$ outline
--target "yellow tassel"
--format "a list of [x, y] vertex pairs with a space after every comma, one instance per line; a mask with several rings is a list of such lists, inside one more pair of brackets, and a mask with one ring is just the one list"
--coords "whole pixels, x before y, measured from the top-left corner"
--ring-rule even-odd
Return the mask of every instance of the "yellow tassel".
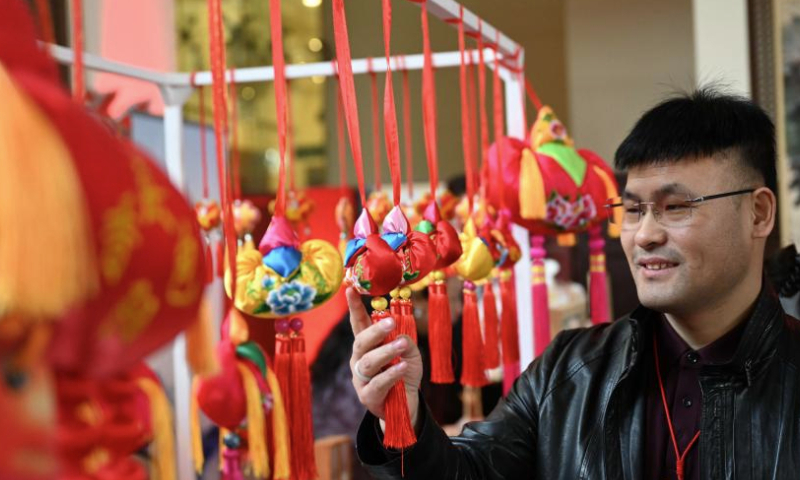
[[211, 375], [219, 371], [219, 365], [213, 351], [212, 331], [211, 322], [211, 308], [209, 303], [205, 298], [201, 302], [197, 320], [190, 325], [186, 331], [186, 359], [188, 364], [194, 373], [202, 376]]
[[290, 444], [287, 418], [279, 383], [276, 375], [272, 370], [268, 370], [267, 375], [268, 384], [273, 397], [273, 408], [272, 412], [274, 453], [274, 480], [288, 480], [291, 475], [291, 468], [289, 442]]
[[139, 378], [137, 382], [139, 387], [147, 396], [149, 403], [151, 418], [151, 425], [153, 436], [151, 451], [152, 455], [151, 472], [151, 478], [158, 480], [174, 480], [176, 471], [175, 456], [175, 442], [173, 430], [173, 417], [170, 404], [161, 386], [150, 378]]
[[256, 378], [250, 369], [243, 362], [238, 362], [237, 367], [242, 377], [247, 403], [247, 428], [249, 449], [248, 454], [253, 476], [257, 478], [266, 478], [270, 475], [269, 458], [265, 434], [265, 421], [262, 397]]
[[566, 247], [572, 247], [576, 245], [576, 238], [575, 234], [571, 233], [565, 233], [557, 235], [557, 242], [559, 246]]
[[[619, 195], [615, 181], [610, 177], [608, 173], [601, 168], [595, 165], [593, 167], [594, 171], [605, 185], [606, 193], [606, 197], [611, 198], [618, 197]], [[613, 222], [609, 222], [608, 229], [608, 235], [612, 238], [619, 238], [620, 234], [620, 226], [622, 219], [622, 209], [614, 209], [614, 217]]]
[[[34, 103], [17, 86], [0, 63], [0, 98], [4, 99], [0, 117], [0, 227], [0, 311], [19, 313], [30, 321], [52, 320], [96, 292], [99, 286], [88, 208], [79, 176], [74, 167], [70, 152], [59, 133]], [[43, 292], [44, 277], [47, 287]]]
[[248, 341], [249, 339], [249, 329], [246, 321], [239, 310], [234, 307], [230, 309], [229, 318], [229, 337], [232, 343], [237, 346]]
[[523, 151], [520, 168], [519, 193], [520, 215], [523, 219], [538, 220], [546, 219], [546, 200], [544, 182], [537, 160], [534, 154], [531, 150], [527, 148]]
[[192, 386], [192, 391], [190, 405], [190, 433], [192, 444], [192, 454], [195, 471], [200, 476], [203, 472], [204, 461], [205, 461], [202, 442], [202, 432], [200, 424], [200, 411], [197, 396], [199, 385], [199, 380], [198, 376], [194, 376]]

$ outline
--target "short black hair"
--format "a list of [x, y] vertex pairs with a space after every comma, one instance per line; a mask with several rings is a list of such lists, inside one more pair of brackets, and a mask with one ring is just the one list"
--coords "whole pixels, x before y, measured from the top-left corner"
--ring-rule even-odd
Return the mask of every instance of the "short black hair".
[[775, 130], [773, 122], [761, 108], [746, 98], [720, 92], [716, 87], [705, 87], [688, 94], [682, 94], [669, 98], [645, 113], [617, 149], [615, 157], [615, 169], [626, 171], [632, 167], [674, 163], [685, 159], [711, 157], [721, 154], [733, 153], [741, 164], [762, 175], [765, 186], [775, 191], [777, 182], [776, 163]]

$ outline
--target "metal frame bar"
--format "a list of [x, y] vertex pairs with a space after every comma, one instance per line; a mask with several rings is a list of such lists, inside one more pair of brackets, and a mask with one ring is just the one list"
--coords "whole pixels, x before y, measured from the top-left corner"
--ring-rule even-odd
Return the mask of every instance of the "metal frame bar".
[[[192, 74], [183, 72], [160, 72], [113, 61], [94, 54], [84, 53], [84, 64], [87, 69], [115, 74], [152, 83], [159, 87], [165, 104], [163, 121], [164, 125], [165, 161], [169, 178], [180, 191], [185, 192], [183, 152], [183, 107], [196, 86], [212, 84], [210, 71], [196, 72], [192, 80]], [[480, 34], [485, 45], [496, 47], [501, 59], [500, 75], [505, 85], [506, 134], [524, 139], [526, 127], [523, 112], [525, 98], [520, 76], [509, 69], [522, 70], [525, 49], [500, 32], [496, 43], [498, 30], [465, 8], [463, 21], [466, 33], [474, 37]], [[175, 413], [177, 478], [181, 480], [193, 480], [195, 475], [191, 458], [190, 417], [191, 376], [185, 358], [185, 338], [182, 333], [175, 339], [172, 352], [175, 387], [174, 400]], [[531, 292], [531, 278], [529, 236], [527, 230], [515, 225], [512, 233], [522, 249], [522, 257], [515, 267], [520, 343], [521, 365], [525, 366], [533, 360], [532, 298], [524, 292]], [[452, 0], [411, 0], [436, 17], [449, 23], [460, 18], [460, 4]], [[335, 76], [333, 62], [286, 65], [286, 78], [295, 79], [316, 76]], [[232, 70], [237, 83], [244, 83], [275, 80], [273, 66], [239, 68]], [[372, 71], [386, 72], [386, 57], [352, 59], [353, 74], [369, 74], [368, 62], [372, 62]], [[433, 53], [433, 65], [438, 68], [456, 67], [460, 65], [460, 51]], [[72, 64], [74, 60], [73, 50], [50, 43], [47, 47], [55, 59], [62, 64]], [[405, 70], [421, 70], [423, 65], [423, 54], [402, 55]], [[489, 68], [494, 68], [495, 50], [486, 47], [484, 57]], [[397, 55], [390, 58], [392, 70], [399, 70]], [[478, 50], [468, 50], [474, 62], [478, 62]], [[231, 81], [231, 70], [226, 73], [226, 83]]]

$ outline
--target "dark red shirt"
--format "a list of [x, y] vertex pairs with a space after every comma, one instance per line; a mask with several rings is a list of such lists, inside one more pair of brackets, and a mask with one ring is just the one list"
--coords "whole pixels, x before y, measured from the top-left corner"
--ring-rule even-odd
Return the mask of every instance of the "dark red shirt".
[[[727, 363], [733, 357], [743, 333], [745, 321], [716, 341], [697, 351], [691, 349], [663, 316], [655, 328], [661, 370], [667, 402], [673, 422], [678, 448], [682, 453], [701, 426], [702, 394], [699, 379], [700, 370], [705, 365]], [[656, 480], [676, 480], [676, 456], [665, 414], [652, 354], [649, 366], [647, 389], [645, 463], [646, 478]], [[699, 439], [685, 457], [684, 471], [686, 480], [700, 480]]]

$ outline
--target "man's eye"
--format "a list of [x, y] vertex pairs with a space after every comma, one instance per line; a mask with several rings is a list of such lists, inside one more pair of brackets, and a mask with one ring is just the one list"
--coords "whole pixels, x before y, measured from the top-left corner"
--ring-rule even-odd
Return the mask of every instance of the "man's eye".
[[665, 205], [664, 210], [666, 212], [679, 212], [684, 211], [690, 208], [691, 208], [690, 205], [683, 203], [672, 203], [674, 204], [669, 204]]
[[625, 209], [625, 213], [632, 214], [638, 214], [640, 211], [640, 207], [636, 206], [632, 206], [634, 207], [624, 207]]

